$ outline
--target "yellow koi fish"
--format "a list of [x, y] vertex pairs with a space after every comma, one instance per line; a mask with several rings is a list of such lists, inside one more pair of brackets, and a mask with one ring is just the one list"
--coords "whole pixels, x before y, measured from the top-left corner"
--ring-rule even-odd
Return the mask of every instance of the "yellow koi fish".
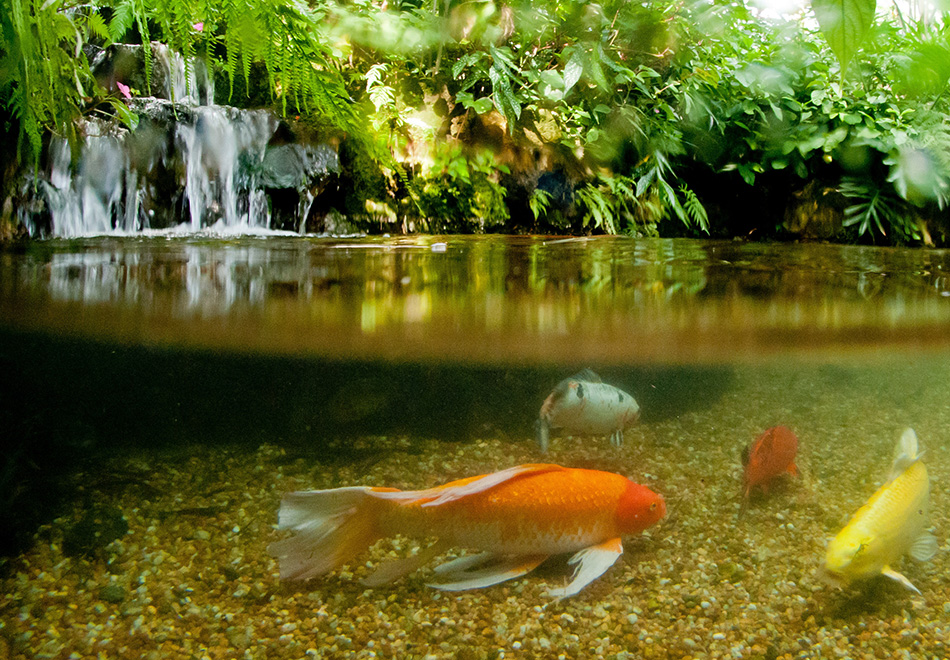
[[926, 561], [934, 555], [937, 549], [937, 540], [927, 529], [929, 525], [929, 481], [926, 467], [922, 461], [915, 432], [907, 428], [898, 443], [890, 477], [854, 515], [828, 546], [823, 569], [825, 576], [835, 583], [841, 586], [883, 574], [919, 594], [919, 590], [904, 576], [894, 569], [893, 565], [902, 555], [908, 554], [917, 561]]

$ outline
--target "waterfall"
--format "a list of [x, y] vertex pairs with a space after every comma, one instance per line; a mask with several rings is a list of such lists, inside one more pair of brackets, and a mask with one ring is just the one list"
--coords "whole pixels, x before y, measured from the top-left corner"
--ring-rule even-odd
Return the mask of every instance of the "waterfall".
[[[213, 78], [202, 61], [188, 61], [162, 44], [152, 44], [154, 97], [130, 99], [129, 106], [141, 117], [138, 126], [132, 131], [101, 119], [85, 119], [80, 127], [83, 138], [75, 154], [61, 137], [50, 140], [47, 167], [34, 187], [39, 201], [20, 209], [20, 218], [33, 236], [74, 237], [107, 234], [127, 234], [147, 231], [253, 233], [275, 229], [270, 194], [276, 190], [293, 190], [298, 196], [296, 218], [282, 218], [283, 227], [291, 224], [302, 234], [314, 199], [313, 187], [339, 168], [337, 153], [327, 145], [288, 144], [286, 130], [276, 139], [280, 119], [269, 110], [245, 110], [214, 104]], [[93, 63], [117, 80], [120, 74], [109, 68], [108, 57], [98, 56]], [[129, 58], [135, 47], [125, 46], [123, 53]]]
[[216, 226], [220, 229], [249, 228], [269, 228], [271, 223], [270, 213], [265, 203], [261, 204], [258, 172], [263, 161], [268, 143], [277, 126], [277, 120], [267, 111], [240, 111], [219, 106], [202, 106], [197, 109], [195, 123], [178, 125], [178, 135], [186, 171], [184, 192], [187, 199], [190, 220], [187, 224], [193, 232], [206, 227]]

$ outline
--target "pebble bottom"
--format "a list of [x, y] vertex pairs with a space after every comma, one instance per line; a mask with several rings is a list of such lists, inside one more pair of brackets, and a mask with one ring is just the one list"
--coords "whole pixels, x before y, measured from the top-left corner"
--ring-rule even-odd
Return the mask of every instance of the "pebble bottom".
[[[337, 573], [303, 584], [282, 583], [266, 545], [283, 536], [274, 526], [282, 492], [365, 484], [421, 489], [456, 478], [541, 460], [528, 428], [523, 438], [478, 438], [463, 444], [420, 438], [361, 438], [351, 443], [363, 460], [322, 462], [270, 443], [250, 451], [194, 445], [171, 457], [137, 453], [113, 458], [113, 473], [134, 466], [148, 486], [92, 494], [123, 510], [130, 531], [91, 559], [66, 557], [60, 548], [64, 528], [82, 513], [79, 507], [39, 530], [33, 549], [11, 560], [0, 586], [0, 659], [221, 659], [398, 658], [478, 660], [504, 658], [706, 659], [879, 658], [950, 658], [950, 575], [947, 546], [950, 475], [950, 373], [945, 362], [930, 359], [878, 365], [773, 364], [736, 367], [733, 386], [716, 399], [627, 431], [625, 447], [613, 449], [606, 438], [553, 438], [548, 462], [620, 472], [665, 494], [668, 517], [641, 537], [626, 539], [623, 559], [577, 597], [553, 603], [541, 593], [568, 578], [562, 566], [545, 567], [522, 579], [472, 593], [443, 593], [425, 586], [431, 566], [387, 587], [367, 589], [358, 582], [380, 561], [409, 552], [417, 543], [401, 537], [384, 541]], [[919, 596], [884, 578], [839, 591], [823, 583], [816, 574], [826, 543], [885, 479], [894, 444], [905, 426], [916, 428], [931, 476], [931, 511], [941, 552], [922, 565], [905, 558], [898, 567], [923, 592]], [[787, 424], [800, 438], [799, 478], [786, 478], [750, 501], [740, 517], [740, 449], [768, 426]]]

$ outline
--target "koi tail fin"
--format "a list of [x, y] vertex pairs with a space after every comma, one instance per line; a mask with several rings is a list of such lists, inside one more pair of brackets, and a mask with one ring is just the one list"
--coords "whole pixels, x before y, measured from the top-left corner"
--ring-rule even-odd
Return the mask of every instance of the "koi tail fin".
[[349, 487], [325, 490], [289, 492], [281, 500], [278, 528], [294, 530], [295, 535], [271, 544], [267, 551], [279, 560], [281, 579], [302, 580], [321, 575], [336, 569], [350, 561], [380, 538], [377, 522], [380, 511], [381, 500], [373, 495], [374, 489], [367, 487]]
[[911, 465], [921, 458], [922, 454], [919, 450], [918, 441], [916, 434], [913, 429], [907, 428], [903, 433], [895, 448], [895, 453], [890, 476], [892, 479], [898, 476]]

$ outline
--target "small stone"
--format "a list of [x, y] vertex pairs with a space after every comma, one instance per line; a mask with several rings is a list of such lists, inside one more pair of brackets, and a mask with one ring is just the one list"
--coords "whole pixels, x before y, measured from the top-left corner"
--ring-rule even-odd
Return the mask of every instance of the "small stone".
[[112, 603], [121, 603], [126, 598], [127, 592], [125, 588], [118, 584], [110, 584], [101, 588], [98, 593], [99, 599]]

